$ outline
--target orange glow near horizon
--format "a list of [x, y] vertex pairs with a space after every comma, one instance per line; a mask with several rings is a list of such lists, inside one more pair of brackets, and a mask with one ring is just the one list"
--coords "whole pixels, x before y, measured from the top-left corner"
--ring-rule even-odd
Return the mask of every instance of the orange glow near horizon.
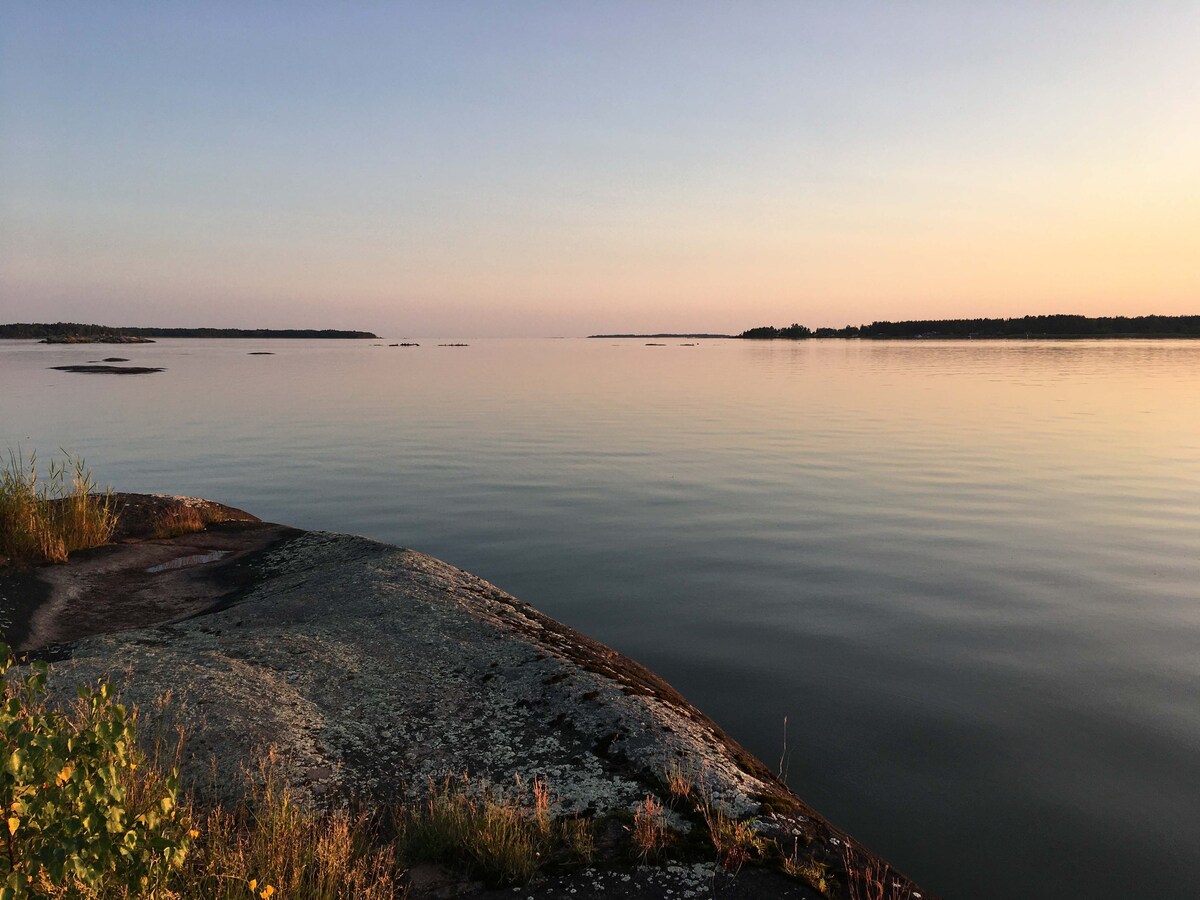
[[1200, 126], [1193, 104], [1200, 91], [1200, 7], [1106, 8], [1087, 15], [1033, 4], [984, 4], [952, 13], [934, 4], [868, 6], [860, 16], [829, 7], [711, 11], [684, 20], [668, 10], [555, 10], [527, 7], [465, 19], [423, 6], [334, 17], [318, 8], [268, 28], [250, 12], [217, 22], [183, 11], [146, 14], [144, 41], [126, 47], [123, 29], [99, 16], [6, 8], [0, 19], [0, 321], [76, 320], [168, 326], [361, 328], [394, 335], [564, 335], [606, 331], [733, 331], [764, 324], [846, 325], [878, 320], [1048, 314], [1200, 314]]

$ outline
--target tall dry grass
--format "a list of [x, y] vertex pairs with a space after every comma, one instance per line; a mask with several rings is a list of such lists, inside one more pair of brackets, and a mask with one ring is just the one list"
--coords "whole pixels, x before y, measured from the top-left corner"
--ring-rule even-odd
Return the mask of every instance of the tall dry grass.
[[515, 792], [507, 794], [482, 781], [463, 775], [429, 781], [423, 800], [401, 807], [396, 816], [397, 846], [406, 865], [433, 862], [464, 872], [493, 886], [527, 883], [541, 868], [590, 863], [595, 849], [590, 822], [572, 817], [555, 818], [551, 813], [549, 790], [542, 780], [534, 780], [529, 793], [519, 780]]
[[247, 776], [243, 801], [230, 807], [189, 807], [194, 845], [173, 887], [171, 897], [203, 897], [215, 900], [244, 900], [249, 897], [305, 898], [309, 900], [390, 900], [404, 895], [394, 848], [381, 838], [380, 823], [373, 817], [340, 809], [319, 815], [299, 804], [277, 775], [273, 754], [261, 760], [258, 771]]
[[63, 563], [71, 552], [108, 543], [118, 522], [110, 489], [97, 492], [96, 483], [82, 458], [74, 457], [64, 451], [64, 461], [51, 460], [44, 478], [40, 475], [36, 453], [31, 453], [27, 459], [22, 451], [10, 449], [4, 466], [0, 471], [0, 553], [18, 564]]
[[164, 539], [193, 533], [203, 530], [206, 524], [203, 516], [199, 510], [190, 506], [174, 506], [169, 509], [161, 512], [153, 517], [151, 532], [155, 538]]
[[637, 854], [642, 861], [656, 860], [664, 853], [670, 842], [671, 834], [667, 824], [666, 811], [662, 803], [653, 794], [647, 794], [644, 800], [635, 807], [633, 824], [630, 830], [632, 842]]

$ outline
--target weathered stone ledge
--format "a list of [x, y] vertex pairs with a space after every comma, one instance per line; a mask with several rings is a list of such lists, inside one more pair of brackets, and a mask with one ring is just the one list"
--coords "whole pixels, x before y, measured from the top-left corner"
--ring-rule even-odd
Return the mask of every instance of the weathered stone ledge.
[[[9, 632], [21, 649], [54, 661], [51, 683], [67, 694], [81, 683], [109, 676], [127, 701], [149, 711], [169, 695], [164, 715], [189, 732], [184, 777], [201, 793], [222, 801], [239, 781], [238, 775], [268, 746], [277, 748], [281, 772], [303, 797], [316, 804], [392, 804], [422, 789], [428, 778], [466, 772], [500, 786], [543, 778], [559, 811], [602, 818], [629, 810], [651, 793], [665, 798], [667, 773], [681, 770], [728, 815], [751, 820], [760, 832], [836, 870], [851, 839], [812, 811], [768, 769], [654, 673], [470, 574], [420, 553], [349, 535], [298, 531], [205, 501], [121, 495], [130, 525], [119, 544], [79, 554], [68, 564], [23, 574], [0, 571], [0, 602], [24, 607]], [[549, 880], [519, 896], [666, 896], [664, 884], [677, 895], [744, 897], [817, 897], [812, 889], [776, 873], [747, 869], [737, 878], [711, 876], [697, 888], [691, 864], [638, 869], [628, 865]], [[205, 530], [166, 539], [146, 537], [151, 524], [179, 505], [204, 510]], [[888, 869], [902, 896], [917, 896], [908, 880]], [[860, 847], [861, 858], [886, 866]]]

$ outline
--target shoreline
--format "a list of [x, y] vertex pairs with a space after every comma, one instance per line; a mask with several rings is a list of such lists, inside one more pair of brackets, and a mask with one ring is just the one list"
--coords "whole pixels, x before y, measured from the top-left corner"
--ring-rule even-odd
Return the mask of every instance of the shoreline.
[[153, 338], [295, 339], [379, 339], [378, 335], [368, 331], [337, 329], [248, 329], [242, 328], [111, 326], [83, 323], [0, 323], [0, 339], [31, 340], [47, 344], [130, 343], [154, 343]]

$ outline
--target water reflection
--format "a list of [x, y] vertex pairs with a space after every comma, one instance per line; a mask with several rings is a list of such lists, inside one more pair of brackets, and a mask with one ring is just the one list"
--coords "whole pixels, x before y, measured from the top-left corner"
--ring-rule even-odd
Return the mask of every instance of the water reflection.
[[482, 341], [448, 352], [432, 340], [402, 352], [360, 343], [164, 341], [132, 350], [133, 364], [169, 367], [155, 379], [89, 383], [44, 368], [86, 357], [87, 348], [0, 344], [0, 420], [5, 445], [74, 449], [122, 489], [206, 495], [288, 524], [356, 532], [425, 550], [471, 570], [655, 668], [764, 759], [778, 759], [785, 714], [790, 722], [790, 781], [815, 806], [935, 890], [969, 897], [1178, 896], [1199, 866], [1200, 658], [1200, 403], [1200, 344], [1184, 342], [703, 342], [697, 347], [642, 347], [643, 341]]

